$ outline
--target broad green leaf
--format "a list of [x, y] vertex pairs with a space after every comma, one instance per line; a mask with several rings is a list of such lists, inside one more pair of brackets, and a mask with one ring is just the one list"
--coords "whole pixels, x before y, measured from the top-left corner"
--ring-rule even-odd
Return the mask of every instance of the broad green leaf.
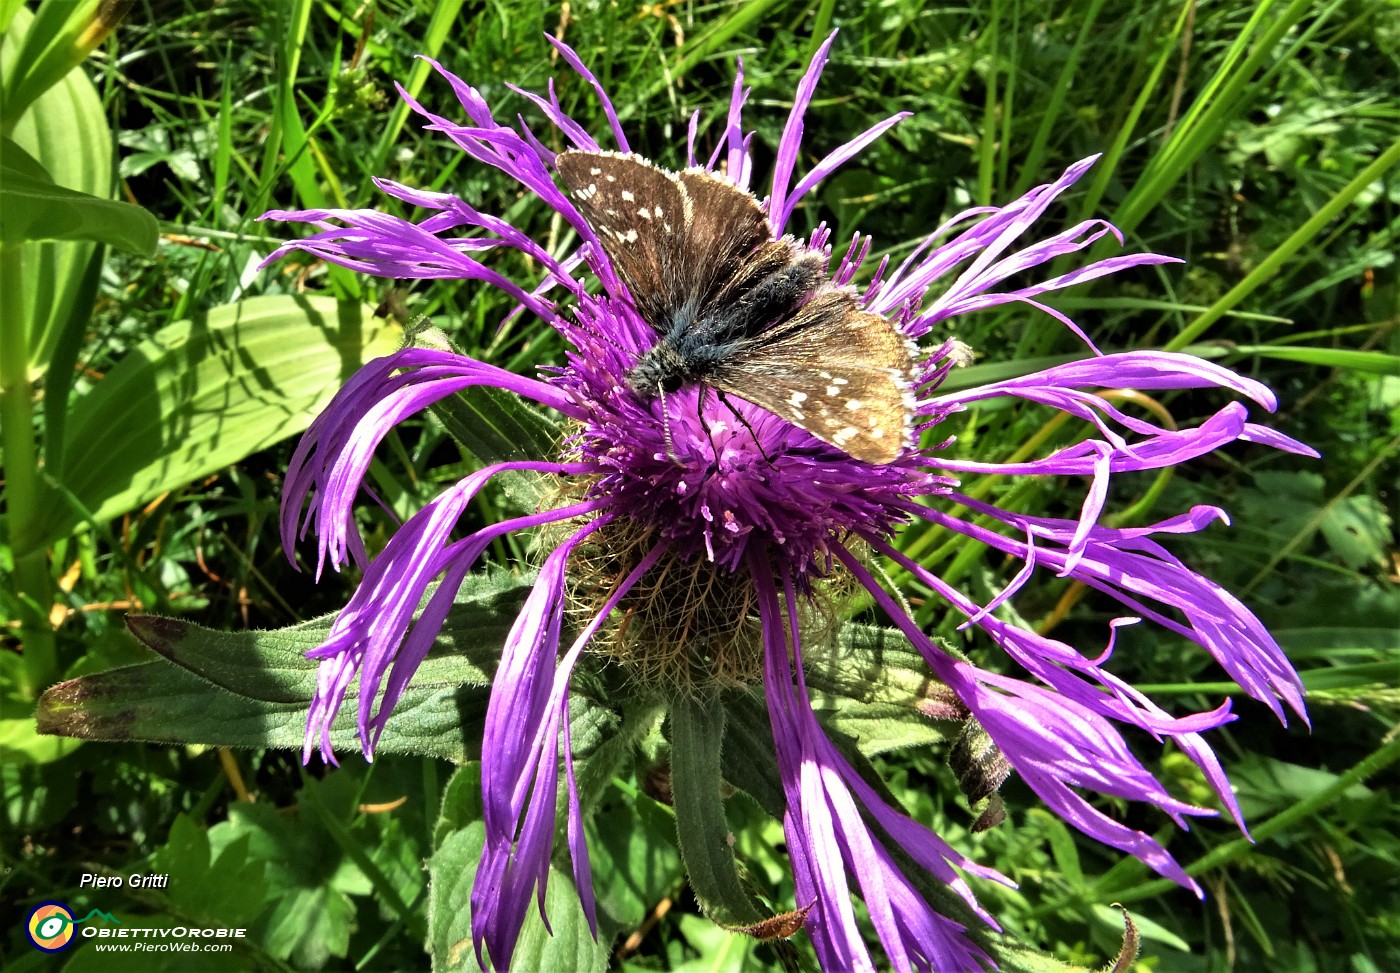
[[472, 971], [478, 970], [471, 928], [470, 893], [485, 842], [484, 823], [477, 821], [452, 832], [442, 841], [429, 862], [430, 884], [429, 907], [429, 949], [434, 973], [457, 970]]
[[757, 941], [748, 935], [728, 931], [697, 915], [682, 913], [676, 917], [677, 932], [691, 948], [700, 954], [697, 958], [670, 967], [671, 973], [716, 973], [720, 971], [745, 971], [765, 967], [752, 965]]
[[[238, 696], [275, 703], [305, 703], [314, 695], [316, 664], [305, 653], [321, 644], [329, 633], [335, 616], [327, 616], [278, 630], [229, 633], [205, 628], [183, 620], [153, 616], [131, 616], [127, 622], [136, 637], [169, 661]], [[434, 649], [416, 671], [413, 683], [419, 686], [487, 686], [502, 645], [529, 588], [529, 578], [501, 571], [469, 575], [457, 593]]]
[[838, 734], [850, 736], [866, 756], [897, 749], [931, 745], [942, 741], [958, 727], [932, 719], [950, 708], [950, 693], [929, 671], [926, 664], [901, 633], [880, 627], [847, 623], [834, 638], [804, 649], [804, 666], [813, 706], [824, 726]]
[[154, 255], [159, 229], [155, 218], [142, 207], [73, 190], [56, 184], [41, 164], [10, 139], [0, 137], [0, 246], [14, 246], [33, 240], [65, 240], [94, 241], [145, 256]]
[[257, 916], [266, 898], [262, 885], [263, 864], [249, 855], [249, 836], [241, 835], [226, 842], [218, 849], [212, 848], [209, 831], [181, 812], [171, 826], [166, 842], [151, 856], [150, 871], [170, 876], [166, 889], [152, 894], [168, 903], [170, 910], [192, 921], [215, 926], [245, 927]]
[[[15, 143], [36, 160], [60, 187], [110, 200], [113, 190], [113, 147], [111, 134], [97, 90], [82, 69], [70, 71], [35, 100], [7, 133]], [[31, 379], [41, 379], [66, 328], [83, 329], [90, 310], [79, 306], [84, 274], [96, 246], [86, 241], [33, 242], [24, 244], [20, 254], [23, 270], [21, 293], [26, 315]], [[0, 66], [15, 65], [34, 15], [20, 8], [0, 43]]]
[[27, 29], [23, 48], [17, 53], [16, 62], [4, 72], [2, 105], [7, 118], [19, 118], [32, 102], [77, 67], [113, 26], [121, 5], [97, 0], [41, 3]]
[[[68, 680], [49, 689], [40, 700], [37, 718], [40, 733], [94, 740], [119, 740], [298, 749], [303, 746], [309, 704], [315, 690], [317, 663], [303, 654], [323, 641], [332, 621], [328, 617], [274, 632], [218, 633], [178, 620], [137, 616], [131, 630], [166, 659]], [[410, 753], [461, 761], [478, 750], [488, 691], [489, 674], [528, 586], [524, 579], [501, 572], [469, 579], [457, 596], [438, 647], [450, 650], [429, 655], [396, 706], [376, 749], [383, 753]], [[608, 714], [581, 701], [573, 709], [574, 743], [584, 754], [607, 738]], [[358, 686], [354, 684], [331, 730], [332, 745], [341, 752], [359, 749], [357, 714]]]
[[[304, 430], [349, 375], [364, 361], [392, 352], [398, 345], [397, 328], [363, 313], [364, 331], [340, 325], [334, 300], [316, 297], [272, 296], [215, 308], [200, 320], [174, 323], [134, 349], [70, 410], [62, 489], [98, 522], [109, 519]], [[81, 522], [81, 514], [61, 496], [53, 497], [46, 517], [12, 539], [18, 555], [50, 544]]]
[[[164, 661], [156, 661], [58, 683], [42, 695], [36, 717], [40, 732], [91, 740], [215, 745], [237, 747], [301, 749], [305, 741], [308, 702], [280, 703], [238, 697]], [[486, 690], [474, 687], [411, 686], [401, 697], [376, 750], [380, 753], [409, 753], [460, 761], [478, 749], [486, 703]], [[338, 753], [355, 752], [360, 746], [356, 724], [357, 694], [352, 688], [330, 731], [331, 744]]]
[[444, 789], [433, 831], [433, 846], [436, 850], [454, 833], [483, 818], [483, 807], [480, 763], [473, 761], [456, 769]]
[[80, 758], [44, 765], [12, 761], [7, 754], [0, 762], [0, 814], [8, 834], [34, 833], [59, 826], [70, 815], [78, 800], [79, 774], [73, 768], [80, 763]]
[[760, 694], [736, 691], [725, 695], [726, 722], [724, 748], [725, 779], [731, 784], [747, 792], [773, 819], [782, 820], [786, 806], [786, 800], [781, 784], [768, 714]]
[[1329, 506], [1321, 524], [1321, 530], [1333, 552], [1351, 569], [1357, 570], [1367, 565], [1384, 566], [1393, 543], [1391, 515], [1375, 497], [1367, 494], [1342, 498]]
[[[437, 401], [431, 408], [450, 436], [484, 465], [511, 460], [546, 459], [554, 456], [560, 432], [546, 413], [514, 393], [488, 386], [475, 386]], [[460, 353], [445, 333], [435, 326], [423, 322], [408, 328], [409, 341], [412, 346]], [[543, 493], [538, 484], [538, 476], [515, 475], [507, 488], [523, 508], [534, 509]]]
[[499, 388], [477, 386], [448, 397], [434, 406], [434, 412], [450, 435], [484, 465], [510, 460], [547, 459], [552, 457], [557, 443], [557, 430], [541, 410], [532, 406], [518, 395]]
[[672, 810], [644, 794], [637, 794], [629, 800], [615, 787], [611, 794], [618, 799], [606, 803], [588, 819], [589, 856], [594, 873], [601, 878], [595, 887], [600, 922], [608, 918], [617, 928], [636, 929], [662, 900], [681, 886], [686, 874], [676, 844], [676, 817]]

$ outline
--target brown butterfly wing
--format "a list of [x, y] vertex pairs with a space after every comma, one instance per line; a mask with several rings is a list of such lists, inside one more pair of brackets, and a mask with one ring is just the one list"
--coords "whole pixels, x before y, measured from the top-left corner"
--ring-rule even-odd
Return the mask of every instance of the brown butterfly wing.
[[911, 349], [907, 340], [892, 322], [878, 315], [860, 311], [851, 291], [827, 290], [816, 295], [788, 319], [747, 342], [710, 378], [710, 385], [766, 409], [858, 459], [877, 464], [892, 462], [912, 441]]
[[656, 167], [637, 155], [606, 152], [568, 151], [556, 157], [556, 167], [570, 197], [595, 232], [643, 318], [663, 335], [679, 322], [691, 322], [709, 310], [755, 250], [772, 237], [767, 221], [754, 197], [720, 178], [694, 169], [677, 175]]

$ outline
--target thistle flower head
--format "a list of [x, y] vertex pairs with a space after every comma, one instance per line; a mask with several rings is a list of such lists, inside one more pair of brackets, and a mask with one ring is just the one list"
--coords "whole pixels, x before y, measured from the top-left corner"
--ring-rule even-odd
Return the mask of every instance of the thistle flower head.
[[[525, 93], [553, 132], [496, 117], [482, 94], [435, 63], [462, 106], [458, 121], [429, 111], [400, 88], [409, 105], [475, 161], [506, 173], [571, 227], [578, 242], [559, 254], [458, 197], [377, 180], [384, 192], [429, 214], [415, 222], [372, 211], [269, 212], [267, 218], [312, 223], [318, 232], [282, 247], [383, 277], [461, 279], [495, 286], [569, 342], [565, 360], [531, 378], [450, 352], [411, 348], [364, 366], [305, 435], [288, 472], [283, 528], [286, 548], [314, 527], [321, 564], [365, 563], [364, 579], [325, 642], [306, 746], [331, 760], [328, 726], [358, 675], [361, 740], [368, 755], [447, 615], [454, 593], [497, 536], [544, 526], [539, 574], [502, 650], [485, 727], [482, 766], [486, 843], [471, 904], [479, 960], [506, 968], [533, 894], [544, 902], [562, 768], [575, 883], [591, 918], [592, 890], [568, 735], [569, 679], [589, 646], [610, 656], [652, 693], [702, 693], [730, 684], [762, 685], [786, 804], [784, 823], [804, 926], [825, 969], [874, 969], [851, 899], [856, 893], [892, 968], [971, 969], [992, 964], [967, 927], [934, 909], [906, 869], [911, 862], [961, 897], [974, 921], [996, 923], [977, 903], [966, 876], [1002, 881], [890, 804], [865, 781], [821, 727], [806, 690], [803, 653], [849, 592], [866, 592], [922, 656], [961, 714], [976, 720], [1012, 770], [1070, 825], [1200, 892], [1159, 841], [1114, 819], [1088, 798], [1097, 794], [1154, 805], [1178, 822], [1212, 812], [1177, 801], [1127, 747], [1122, 725], [1174, 743], [1196, 763], [1237, 822], [1240, 812], [1204, 733], [1232, 719], [1228, 703], [1207, 713], [1172, 716], [1110, 671], [1114, 630], [1125, 622], [1149, 618], [1211, 654], [1252, 698], [1302, 714], [1301, 685], [1271, 637], [1243, 604], [1175, 558], [1157, 538], [1199, 530], [1225, 514], [1206, 507], [1141, 528], [1106, 527], [1099, 520], [1114, 475], [1174, 466], [1241, 439], [1309, 455], [1308, 448], [1248, 420], [1245, 406], [1232, 400], [1196, 428], [1166, 429], [1120, 410], [1101, 391], [1217, 388], [1273, 410], [1273, 395], [1258, 383], [1191, 356], [1151, 351], [1102, 354], [1070, 320], [1041, 302], [1046, 293], [1125, 269], [1174, 261], [1147, 253], [1101, 259], [1036, 284], [1006, 285], [1118, 231], [1096, 219], [1038, 238], [1030, 230], [1095, 161], [1087, 159], [1005, 207], [971, 209], [938, 228], [901, 263], [867, 266], [871, 240], [856, 234], [842, 247], [825, 224], [799, 238], [792, 217], [812, 188], [904, 117], [886, 118], [799, 175], [804, 116], [833, 43], [829, 38], [798, 84], [770, 178], [756, 184], [741, 72], [717, 144], [705, 158], [693, 118], [680, 176], [643, 162], [684, 203], [688, 178], [761, 213], [762, 237], [740, 257], [771, 252], [775, 268], [694, 319], [656, 321], [657, 296], [632, 260], [659, 259], [655, 247], [625, 254], [626, 232], [588, 209], [589, 185], [567, 188], [553, 144], [590, 154], [634, 152], [600, 83], [565, 44], [550, 42], [600, 99], [611, 129], [597, 140], [549, 94]], [[508, 390], [562, 417], [566, 431], [556, 457], [505, 459], [468, 476], [408, 519], [372, 561], [355, 531], [351, 509], [377, 443], [398, 421], [462, 389], [483, 385]], [[1085, 341], [1084, 359], [978, 388], [942, 393], [944, 379], [969, 353], [946, 332], [947, 319], [1007, 302], [1046, 312]], [[1035, 402], [1083, 422], [1084, 439], [1041, 458], [999, 464], [958, 458], [944, 423], [969, 405], [996, 398]], [[1090, 653], [1007, 622], [996, 612], [1041, 567], [1113, 596], [1130, 611]], [[813, 419], [789, 373], [771, 373], [786, 391], [771, 409], [772, 391], [732, 380], [733, 364], [791, 321], [801, 382], [899, 441], [888, 462], [867, 462], [840, 447], [854, 441], [836, 419]], [[999, 595], [981, 604], [898, 549], [899, 527], [918, 520], [979, 541], [1023, 564]], [[917, 346], [900, 368], [894, 412], [871, 417], [863, 399], [845, 394], [838, 349], [812, 321], [821, 300], [820, 327], [857, 320]], [[1007, 655], [997, 672], [979, 667], [928, 638], [874, 563], [892, 563]], [[1033, 517], [1003, 510], [962, 491], [979, 474], [1087, 478], [1078, 518]], [[454, 528], [468, 504], [494, 475], [524, 469], [553, 478], [555, 503], [459, 537]], [[731, 375], [652, 389], [638, 379], [668, 340], [687, 360], [658, 375]], [[541, 268], [540, 279], [519, 283], [491, 267], [492, 250], [520, 251]], [[700, 212], [673, 212], [640, 198], [633, 220], [701, 219]], [[737, 350], [705, 334], [743, 338]]]

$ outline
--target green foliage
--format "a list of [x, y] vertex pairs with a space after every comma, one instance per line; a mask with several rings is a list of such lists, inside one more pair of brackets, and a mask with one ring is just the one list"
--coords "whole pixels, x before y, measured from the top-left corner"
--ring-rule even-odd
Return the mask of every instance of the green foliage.
[[[428, 918], [430, 930], [429, 950], [433, 958], [433, 971], [478, 970], [471, 933], [470, 894], [486, 836], [480, 817], [481, 776], [474, 766], [459, 770], [450, 782], [443, 806], [443, 817], [453, 823], [437, 830], [441, 837], [427, 866], [432, 879]], [[569, 873], [551, 866], [544, 906], [550, 930], [533, 909], [521, 932], [512, 963], [514, 969], [600, 971], [608, 968], [606, 943], [595, 941]]]
[[[40, 732], [88, 740], [193, 743], [222, 746], [302, 748], [308, 711], [316, 686], [316, 663], [304, 654], [323, 642], [330, 630], [329, 617], [278, 631], [231, 634], [207, 630], [179, 620], [137, 616], [128, 620], [134, 634], [166, 659], [80, 677], [49, 688], [40, 701], [35, 718]], [[381, 752], [428, 755], [460, 762], [475, 750], [484, 713], [485, 691], [496, 655], [523, 600], [522, 583], [512, 575], [474, 578], [461, 590], [445, 624], [444, 645], [454, 645], [461, 653], [438, 654], [426, 663], [394, 711], [392, 731], [382, 740]], [[338, 750], [354, 750], [359, 744], [356, 722], [358, 692], [352, 691], [330, 734]]]
[[150, 257], [155, 251], [157, 229], [155, 221], [144, 209], [127, 203], [104, 199], [57, 185], [42, 165], [11, 139], [0, 136], [0, 202], [5, 218], [0, 224], [0, 246], [15, 247], [32, 240], [83, 240], [102, 243]]
[[[1143, 524], [1202, 502], [1228, 508], [1234, 524], [1172, 541], [1172, 550], [1240, 596], [1275, 633], [1309, 685], [1312, 726], [1281, 729], [1261, 706], [1237, 702], [1238, 721], [1214, 737], [1257, 843], [1220, 820], [1180, 833], [1158, 817], [1138, 817], [1207, 887], [1205, 904], [1072, 833], [1012, 778], [1005, 823], [981, 834], [946, 759], [957, 735], [925, 715], [940, 702], [916, 657], [863, 628], [808, 658], [816, 709], [851, 759], [880, 771], [892, 795], [958, 848], [1020, 883], [976, 889], [1013, 938], [1054, 951], [1053, 962], [1001, 940], [989, 945], [1007, 969], [1109, 968], [1125, 943], [1118, 901], [1131, 907], [1144, 947], [1134, 970], [1382, 970], [1400, 966], [1400, 816], [1392, 729], [1400, 713], [1394, 484], [1400, 481], [1400, 281], [1397, 277], [1400, 27], [1387, 0], [1198, 5], [1111, 0], [942, 6], [735, 0], [706, 7], [431, 3], [416, 0], [141, 4], [86, 62], [70, 42], [97, 4], [49, 0], [36, 14], [0, 1], [5, 136], [2, 224], [37, 231], [0, 262], [6, 532], [0, 546], [0, 852], [6, 915], [50, 897], [132, 919], [249, 926], [250, 939], [200, 969], [392, 969], [473, 967], [467, 899], [483, 836], [472, 739], [497, 647], [529, 578], [530, 539], [502, 538], [490, 557], [505, 570], [464, 591], [448, 634], [395, 714], [374, 765], [359, 760], [349, 715], [332, 730], [343, 768], [298, 766], [312, 667], [303, 657], [358, 576], [294, 574], [277, 538], [277, 494], [293, 437], [360, 361], [396, 347], [399, 327], [425, 314], [462, 350], [522, 374], [561, 360], [560, 342], [483, 285], [370, 280], [297, 254], [257, 271], [277, 243], [307, 228], [254, 222], [267, 208], [370, 207], [409, 216], [371, 177], [456, 193], [559, 250], [568, 243], [541, 208], [419, 124], [392, 90], [398, 80], [430, 110], [459, 118], [450, 91], [415, 54], [430, 54], [480, 89], [502, 118], [535, 111], [505, 84], [541, 91], [553, 75], [564, 110], [602, 132], [594, 95], [551, 56], [542, 34], [562, 35], [600, 75], [636, 148], [675, 166], [691, 110], [705, 109], [701, 146], [713, 145], [736, 56], [743, 57], [760, 160], [776, 145], [799, 70], [830, 27], [841, 31], [807, 125], [808, 163], [893, 111], [917, 112], [810, 195], [794, 226], [862, 230], [894, 261], [954, 211], [1008, 200], [1094, 151], [1106, 154], [1054, 219], [1107, 216], [1127, 231], [1129, 247], [1180, 255], [1188, 264], [1089, 283], [1055, 300], [1108, 351], [1147, 345], [1191, 350], [1267, 382], [1282, 406], [1267, 423], [1320, 449], [1320, 464], [1244, 446], [1158, 478], [1119, 481], [1109, 516]], [[643, 704], [619, 714], [605, 682], [578, 685], [570, 706], [600, 915], [597, 943], [582, 920], [567, 863], [555, 862], [546, 901], [554, 938], [532, 914], [518, 954], [522, 968], [777, 969], [793, 956], [703, 921], [704, 890], [682, 891], [687, 828], [654, 787], [680, 737]], [[443, 426], [460, 407], [393, 433], [370, 472], [377, 498], [356, 515], [373, 553], [400, 520], [489, 456], [538, 453], [568, 434], [485, 394], [463, 404], [481, 422]], [[765, 915], [794, 908], [766, 712], [754, 698], [725, 699], [725, 790], [694, 834], [730, 834], [721, 862]], [[1231, 687], [1216, 664], [1169, 633], [1143, 625], [1121, 632], [1113, 670], [1172, 710], [1216, 706]], [[980, 360], [951, 378], [960, 387], [1026, 373], [1083, 353], [1052, 319], [1019, 307], [987, 311], [955, 323]], [[959, 455], [983, 461], [1049, 453], [1074, 433], [1036, 410], [988, 405], [959, 418]], [[1094, 652], [1115, 605], [1043, 576], [1017, 594], [1021, 619]], [[1006, 565], [977, 546], [910, 529], [900, 546], [947, 580], [985, 598], [1007, 582]], [[1075, 509], [1080, 483], [968, 481], [985, 500], [1052, 517]], [[481, 496], [461, 530], [537, 504], [539, 484], [522, 479]], [[983, 643], [965, 641], [935, 597], [910, 588], [922, 622], [982, 665], [1002, 665]], [[166, 890], [90, 890], [78, 882], [96, 873], [169, 872]], [[1190, 763], [1169, 752], [1154, 769], [1188, 801], [1212, 800]], [[23, 161], [50, 206], [72, 206], [73, 221], [15, 206]], [[1154, 402], [1183, 424], [1219, 403], [1206, 394], [1170, 393]], [[10, 923], [0, 949], [17, 971], [40, 960]], [[63, 968], [123, 969], [80, 943]], [[36, 735], [30, 711], [43, 690], [42, 725], [115, 744]], [[181, 619], [132, 625], [160, 659], [125, 635], [124, 613]], [[502, 273], [533, 280], [521, 257], [498, 255]], [[137, 969], [185, 969], [169, 957], [145, 956]]]

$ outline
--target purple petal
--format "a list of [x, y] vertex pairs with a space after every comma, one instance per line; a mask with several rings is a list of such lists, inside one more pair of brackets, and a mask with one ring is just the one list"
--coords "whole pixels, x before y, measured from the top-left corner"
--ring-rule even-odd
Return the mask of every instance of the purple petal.
[[[973, 969], [990, 962], [966, 937], [963, 927], [933, 910], [918, 894], [862, 820], [862, 808], [921, 865], [956, 891], [974, 910], [996, 928], [953, 866], [1005, 882], [992, 870], [975, 867], [934, 834], [890, 807], [855, 771], [825, 735], [812, 712], [801, 673], [800, 635], [791, 610], [785, 626], [767, 560], [754, 557], [751, 568], [762, 621], [765, 650], [765, 689], [788, 806], [786, 833], [797, 879], [799, 903], [816, 902], [806, 924], [824, 964], [840, 969], [874, 969], [850, 907], [847, 871], [856, 876], [868, 912], [892, 966], [900, 970], [927, 968]], [[797, 597], [790, 573], [783, 568], [785, 594], [792, 605]]]
[[955, 691], [1028, 785], [1059, 815], [1091, 837], [1132, 854], [1159, 873], [1200, 894], [1200, 889], [1158, 842], [1147, 835], [1113, 822], [1068, 788], [1072, 785], [1157, 805], [1179, 820], [1183, 814], [1215, 814], [1177, 802], [1133, 756], [1116, 730], [1100, 714], [1048, 690], [989, 673], [945, 656], [851, 553], [836, 545], [833, 551], [923, 655], [937, 676]]
[[795, 90], [792, 107], [780, 138], [774, 168], [768, 205], [769, 218], [776, 234], [783, 235], [791, 210], [788, 199], [788, 192], [803, 138], [803, 119], [813, 97], [815, 89], [829, 57], [829, 51], [836, 37], [834, 30], [819, 47]]

